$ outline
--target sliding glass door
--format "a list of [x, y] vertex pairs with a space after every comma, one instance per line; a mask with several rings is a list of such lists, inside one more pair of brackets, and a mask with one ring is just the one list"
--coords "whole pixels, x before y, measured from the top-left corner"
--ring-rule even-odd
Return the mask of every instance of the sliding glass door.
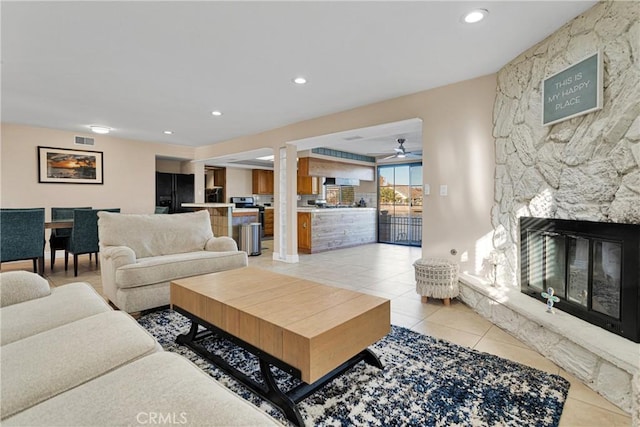
[[388, 243], [413, 246], [421, 246], [422, 226], [422, 207], [423, 197], [422, 174], [422, 163], [378, 166], [378, 211], [379, 215], [378, 230], [378, 241], [382, 243]]

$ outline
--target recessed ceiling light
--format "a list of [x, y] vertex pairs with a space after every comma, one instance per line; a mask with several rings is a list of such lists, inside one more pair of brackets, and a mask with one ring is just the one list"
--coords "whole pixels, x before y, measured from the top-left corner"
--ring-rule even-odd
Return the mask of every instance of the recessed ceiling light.
[[488, 14], [488, 10], [484, 9], [477, 9], [468, 13], [463, 16], [463, 22], [468, 23], [476, 23], [482, 21]]
[[166, 129], [163, 133], [167, 135], [169, 135], [173, 134], [173, 131], [167, 130]]
[[269, 161], [274, 161], [274, 155], [269, 155], [267, 156], [263, 156], [255, 158], [258, 160]]
[[214, 111], [213, 111], [210, 113], [214, 116], [221, 116], [222, 114], [223, 113], [217, 110]]
[[103, 126], [93, 125], [90, 126], [90, 128], [94, 133], [103, 134], [107, 134], [109, 133], [111, 129], [107, 127]]
[[307, 80], [303, 77], [297, 77], [293, 79], [293, 81], [295, 84], [302, 85], [307, 83]]

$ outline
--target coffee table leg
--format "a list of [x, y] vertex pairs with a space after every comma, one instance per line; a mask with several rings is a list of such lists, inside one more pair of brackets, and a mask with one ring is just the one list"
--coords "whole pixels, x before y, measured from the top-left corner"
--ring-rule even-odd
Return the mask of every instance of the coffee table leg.
[[191, 321], [191, 326], [189, 332], [185, 334], [181, 334], [176, 337], [176, 343], [183, 345], [187, 345], [189, 343], [193, 342], [197, 334], [199, 328], [197, 323], [192, 320]]
[[383, 369], [383, 365], [376, 354], [368, 348], [361, 352], [363, 362], [364, 361], [368, 364], [372, 366], [376, 367], [380, 369]]
[[304, 427], [304, 423], [295, 402], [279, 389], [273, 377], [269, 363], [261, 358], [259, 360], [261, 372], [266, 386], [266, 391], [265, 393], [268, 400], [283, 411], [287, 419], [299, 426]]

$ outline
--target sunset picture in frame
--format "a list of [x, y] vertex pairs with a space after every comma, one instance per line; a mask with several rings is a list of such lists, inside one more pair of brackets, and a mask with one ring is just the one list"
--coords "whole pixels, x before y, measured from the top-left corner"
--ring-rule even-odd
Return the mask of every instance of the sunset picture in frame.
[[39, 183], [61, 183], [84, 184], [103, 184], [103, 153], [95, 151], [78, 150], [38, 146], [38, 153]]

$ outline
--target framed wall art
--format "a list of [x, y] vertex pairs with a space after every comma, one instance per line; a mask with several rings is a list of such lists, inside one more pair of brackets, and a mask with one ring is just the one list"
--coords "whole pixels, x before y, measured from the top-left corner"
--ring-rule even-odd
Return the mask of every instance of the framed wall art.
[[544, 79], [542, 83], [542, 90], [543, 108], [542, 125], [550, 125], [581, 115], [601, 109], [603, 102], [603, 64], [602, 55], [597, 51], [578, 62]]
[[40, 183], [60, 183], [83, 184], [103, 184], [103, 152], [58, 148], [38, 146], [38, 171]]

